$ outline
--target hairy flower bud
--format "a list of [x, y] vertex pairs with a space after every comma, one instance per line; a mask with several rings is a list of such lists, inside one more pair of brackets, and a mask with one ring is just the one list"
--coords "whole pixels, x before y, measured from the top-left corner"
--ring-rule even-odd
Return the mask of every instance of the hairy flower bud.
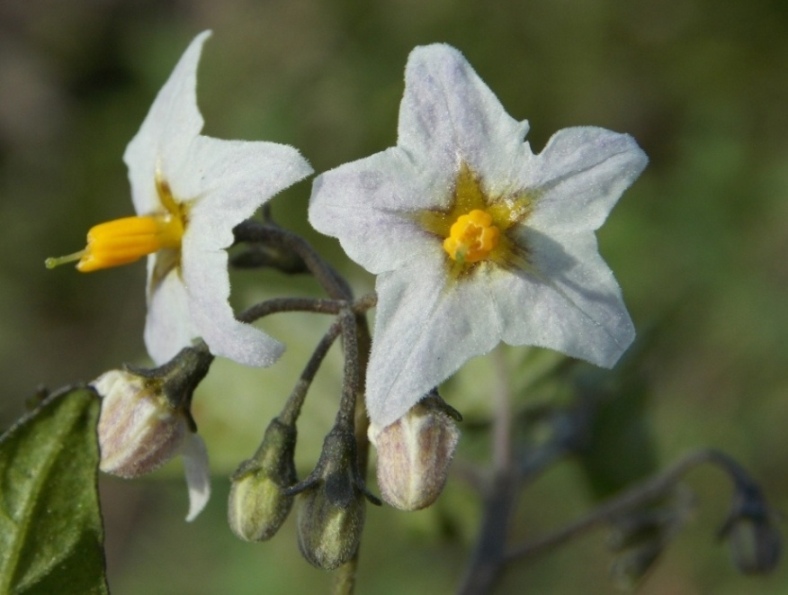
[[365, 517], [365, 498], [376, 504], [380, 504], [379, 500], [368, 493], [358, 468], [355, 438], [351, 430], [338, 424], [325, 438], [319, 462], [310, 477], [289, 490], [290, 493], [299, 493], [298, 526], [298, 542], [300, 551], [307, 561], [320, 569], [333, 570], [351, 560], [355, 555], [359, 545]]
[[184, 349], [168, 363], [152, 370], [125, 369], [108, 371], [90, 384], [103, 399], [98, 427], [98, 437], [101, 454], [100, 469], [108, 473], [126, 478], [133, 478], [154, 470], [178, 454], [182, 456], [191, 505], [186, 520], [193, 520], [206, 504], [210, 494], [208, 459], [204, 443], [196, 433], [196, 427], [189, 410], [194, 389], [207, 373], [213, 358], [204, 344]]
[[[349, 493], [347, 498], [339, 503], [324, 485], [307, 489], [300, 497], [298, 516], [298, 542], [301, 553], [312, 565], [325, 570], [334, 570], [352, 559], [358, 548], [365, 518], [364, 496], [359, 492]], [[345, 478], [335, 478], [336, 483], [344, 483]], [[353, 490], [346, 483], [341, 490]]]
[[444, 487], [453, 455], [459, 438], [459, 431], [455, 422], [459, 414], [444, 403], [434, 391], [414, 406], [403, 416], [393, 423], [381, 428], [372, 423], [368, 431], [370, 442], [377, 448], [377, 477], [382, 500], [399, 509], [409, 511], [418, 510], [429, 506], [437, 499]]
[[101, 457], [100, 467], [102, 471], [125, 478], [136, 477], [153, 471], [175, 455], [189, 430], [189, 425], [185, 414], [173, 407], [164, 395], [156, 390], [149, 380], [131, 372], [123, 370], [112, 370], [99, 377], [92, 385], [103, 398], [98, 428]]
[[263, 541], [272, 537], [279, 529], [291, 510], [294, 497], [284, 491], [297, 481], [294, 459], [294, 453], [296, 441], [296, 428], [274, 418], [267, 428], [262, 443], [253, 457], [243, 462], [233, 475], [228, 507], [228, 521], [231, 529], [238, 537], [247, 541]]

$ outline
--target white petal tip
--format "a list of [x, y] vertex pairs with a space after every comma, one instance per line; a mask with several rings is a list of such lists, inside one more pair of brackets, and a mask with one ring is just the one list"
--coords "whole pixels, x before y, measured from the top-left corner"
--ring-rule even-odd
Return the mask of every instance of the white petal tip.
[[185, 520], [190, 523], [200, 514], [205, 507], [210, 497], [210, 480], [207, 450], [203, 440], [196, 434], [192, 434], [184, 442], [182, 454], [189, 497], [189, 510]]

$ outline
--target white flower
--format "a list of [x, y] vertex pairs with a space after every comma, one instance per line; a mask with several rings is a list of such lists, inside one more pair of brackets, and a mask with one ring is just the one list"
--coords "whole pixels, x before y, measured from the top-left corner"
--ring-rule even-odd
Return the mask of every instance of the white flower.
[[90, 229], [86, 250], [60, 259], [48, 259], [48, 267], [79, 258], [78, 269], [85, 272], [132, 262], [148, 254], [146, 345], [152, 359], [160, 365], [201, 336], [213, 353], [249, 365], [271, 365], [281, 354], [284, 346], [258, 329], [236, 320], [228, 301], [230, 290], [226, 250], [233, 242], [233, 228], [279, 191], [312, 173], [311, 167], [294, 148], [276, 143], [219, 140], [199, 134], [204, 124], [196, 103], [196, 72], [202, 47], [210, 32], [203, 32], [194, 39], [159, 93], [141, 127], [124, 154], [132, 190], [132, 199], [137, 216], [109, 222]]
[[612, 273], [599, 256], [594, 233], [617, 200], [644, 168], [648, 159], [630, 136], [592, 127], [567, 128], [555, 134], [541, 153], [535, 155], [524, 140], [529, 125], [513, 120], [459, 52], [445, 44], [415, 48], [408, 60], [404, 98], [401, 102], [397, 146], [327, 172], [315, 180], [308, 214], [315, 229], [338, 238], [348, 255], [375, 275], [378, 300], [374, 338], [367, 376], [367, 406], [371, 420], [380, 427], [394, 422], [425, 394], [456, 371], [468, 358], [489, 352], [499, 343], [548, 347], [610, 368], [634, 339], [634, 330]]
[[172, 404], [162, 390], [162, 385], [159, 378], [149, 378], [124, 370], [113, 370], [103, 374], [91, 384], [102, 399], [102, 404], [98, 427], [98, 439], [101, 452], [100, 470], [124, 478], [133, 478], [152, 472], [178, 454], [182, 456], [190, 501], [189, 512], [185, 520], [192, 521], [202, 510], [210, 497], [210, 477], [207, 451], [204, 442], [191, 428], [185, 412]]

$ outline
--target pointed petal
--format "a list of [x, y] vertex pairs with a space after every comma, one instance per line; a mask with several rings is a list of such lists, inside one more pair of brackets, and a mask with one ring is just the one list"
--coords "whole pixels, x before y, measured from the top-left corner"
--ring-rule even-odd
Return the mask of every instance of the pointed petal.
[[[182, 270], [183, 282], [188, 289], [188, 310], [196, 336], [202, 337], [212, 354], [229, 358], [241, 364], [252, 366], [268, 366], [274, 363], [284, 351], [283, 345], [263, 332], [248, 324], [237, 321], [229, 304], [230, 284], [227, 269], [227, 253], [223, 250], [210, 252], [188, 245], [184, 237]], [[194, 242], [199, 242], [199, 235]]]
[[174, 357], [183, 347], [191, 345], [192, 340], [198, 336], [190, 316], [189, 297], [177, 270], [170, 271], [152, 291], [150, 287], [150, 280], [156, 256], [149, 257], [148, 307], [144, 335], [145, 345], [152, 360], [158, 365], [162, 365]]
[[502, 332], [489, 290], [484, 281], [484, 275], [447, 284], [447, 275], [440, 255], [425, 262], [416, 262], [410, 266], [378, 276], [376, 287], [379, 296], [375, 324], [375, 332], [367, 375], [367, 407], [371, 421], [382, 427], [394, 422], [432, 389], [451, 375], [470, 358], [490, 351], [498, 342]]
[[201, 437], [195, 433], [191, 433], [185, 438], [181, 455], [183, 459], [185, 477], [189, 496], [189, 509], [186, 519], [187, 523], [193, 521], [205, 507], [210, 497], [211, 488], [210, 483], [210, 475], [207, 448]]
[[434, 175], [455, 174], [460, 162], [464, 162], [485, 179], [494, 180], [508, 179], [514, 162], [528, 157], [523, 141], [528, 129], [528, 122], [518, 122], [508, 115], [497, 98], [475, 72], [460, 52], [448, 45], [435, 44], [414, 49], [409, 56], [405, 77], [406, 85], [399, 116], [398, 145], [413, 154], [415, 160], [423, 160], [433, 170]]
[[268, 142], [257, 142], [217, 139], [199, 135], [192, 142], [180, 168], [168, 180], [175, 196], [191, 206], [188, 234], [203, 237], [203, 245], [213, 248], [225, 248], [233, 243], [233, 227], [253, 214], [262, 205], [279, 192], [312, 173], [312, 168], [294, 147]]
[[364, 159], [346, 164], [321, 175], [314, 181], [309, 210], [309, 222], [320, 232], [340, 239], [342, 246], [351, 258], [374, 274], [397, 268], [419, 258], [424, 251], [433, 249], [435, 240], [417, 225], [414, 214], [422, 209], [446, 207], [451, 193], [451, 175], [441, 184], [432, 173], [417, 168], [405, 152], [398, 148], [393, 148]]
[[159, 169], [166, 179], [170, 171], [178, 167], [194, 137], [198, 135], [204, 123], [197, 106], [196, 95], [196, 73], [203, 44], [212, 32], [206, 30], [193, 40], [179, 61], [170, 77], [158, 94], [139, 131], [126, 148], [124, 160], [129, 169], [129, 178], [132, 188], [132, 199], [138, 215], [160, 211], [161, 207], [155, 185], [156, 173]]
[[530, 180], [523, 180], [522, 186], [535, 192], [537, 197], [536, 208], [526, 224], [544, 231], [591, 231], [600, 227], [623, 192], [629, 187], [645, 168], [648, 159], [631, 136], [595, 127], [577, 127], [560, 130], [551, 138], [543, 151], [534, 158], [534, 162], [526, 174]]
[[500, 319], [503, 341], [513, 345], [533, 345], [550, 348], [604, 367], [612, 367], [634, 339], [635, 331], [623, 301], [619, 285], [599, 254], [593, 233], [571, 234], [549, 237], [532, 230], [525, 230], [524, 234], [535, 273], [500, 274], [490, 278], [490, 291], [495, 300]]

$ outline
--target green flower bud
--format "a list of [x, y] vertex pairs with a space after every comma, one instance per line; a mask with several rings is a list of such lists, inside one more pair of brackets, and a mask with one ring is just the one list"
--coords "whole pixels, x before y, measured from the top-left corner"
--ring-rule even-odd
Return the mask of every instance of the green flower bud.
[[[365, 519], [364, 497], [359, 492], [346, 501], [339, 502], [331, 497], [330, 492], [324, 485], [307, 490], [299, 497], [298, 524], [298, 542], [301, 553], [312, 565], [325, 570], [333, 570], [351, 560], [357, 552]], [[337, 479], [338, 484], [343, 480]]]
[[422, 509], [432, 504], [443, 490], [460, 433], [455, 422], [459, 414], [444, 403], [434, 391], [414, 406], [402, 417], [393, 423], [382, 428], [371, 423], [368, 433], [370, 441], [377, 449], [377, 479], [382, 498], [387, 503], [401, 510], [410, 511]]
[[294, 426], [287, 425], [274, 418], [267, 428], [263, 440], [254, 457], [242, 463], [232, 477], [232, 485], [229, 497], [228, 518], [230, 528], [238, 537], [247, 541], [263, 541], [270, 538], [278, 531], [292, 508], [294, 497], [285, 491], [297, 481], [294, 459], [294, 453], [296, 441], [296, 430]]
[[376, 504], [381, 502], [368, 493], [358, 471], [355, 436], [348, 430], [337, 425], [325, 438], [320, 460], [312, 474], [305, 481], [291, 489], [289, 493], [300, 493], [297, 524], [299, 549], [307, 561], [320, 569], [333, 570], [349, 561], [355, 556], [360, 542], [365, 516], [364, 497]]

